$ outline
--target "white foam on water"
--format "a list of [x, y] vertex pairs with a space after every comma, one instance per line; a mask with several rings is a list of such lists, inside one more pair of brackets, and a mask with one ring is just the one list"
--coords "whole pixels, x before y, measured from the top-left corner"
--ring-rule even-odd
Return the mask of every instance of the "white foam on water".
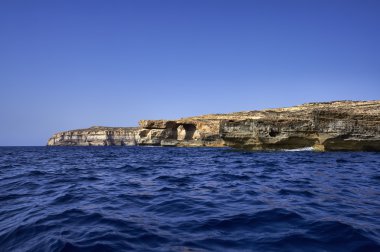
[[284, 149], [283, 151], [295, 152], [300, 151], [314, 151], [314, 148], [312, 147], [303, 147], [305, 148], [290, 149]]

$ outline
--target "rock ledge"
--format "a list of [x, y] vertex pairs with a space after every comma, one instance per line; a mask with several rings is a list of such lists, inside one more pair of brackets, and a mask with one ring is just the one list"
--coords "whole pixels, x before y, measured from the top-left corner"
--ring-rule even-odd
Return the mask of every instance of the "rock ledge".
[[95, 126], [90, 128], [61, 132], [54, 135], [48, 141], [49, 146], [97, 146], [120, 145], [188, 146], [195, 147], [203, 146], [212, 147], [230, 146], [236, 148], [252, 150], [266, 150], [293, 149], [311, 147], [316, 150], [325, 151], [351, 150], [358, 151], [380, 151], [380, 101], [335, 101], [333, 102], [309, 103], [293, 107], [263, 110], [259, 111], [248, 111], [226, 114], [214, 114], [185, 118], [177, 120], [141, 120], [138, 127], [107, 127]]

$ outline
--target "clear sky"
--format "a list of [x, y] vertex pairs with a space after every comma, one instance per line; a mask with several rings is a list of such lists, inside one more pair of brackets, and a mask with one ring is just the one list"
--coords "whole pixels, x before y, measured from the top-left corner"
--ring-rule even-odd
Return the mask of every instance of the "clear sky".
[[119, 0], [55, 0], [24, 0], [0, 0], [0, 145], [44, 145], [51, 134], [60, 131], [97, 125], [114, 126], [136, 126], [139, 119], [172, 119], [194, 115], [240, 111], [295, 105], [307, 102], [348, 99], [355, 100], [372, 100], [380, 98], [380, 0], [374, 0], [200, 0]]

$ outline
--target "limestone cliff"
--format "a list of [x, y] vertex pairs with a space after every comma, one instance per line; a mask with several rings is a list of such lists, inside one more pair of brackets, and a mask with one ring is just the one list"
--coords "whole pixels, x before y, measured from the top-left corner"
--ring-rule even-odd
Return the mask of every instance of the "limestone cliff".
[[48, 141], [48, 146], [100, 146], [123, 145], [135, 145], [135, 133], [137, 128], [127, 127], [105, 127], [96, 126], [86, 129], [80, 129], [67, 131], [54, 134]]
[[214, 114], [185, 118], [177, 120], [141, 120], [137, 128], [93, 127], [86, 129], [69, 131], [58, 133], [48, 140], [48, 145], [143, 145], [170, 146], [202, 146], [217, 147], [228, 146], [245, 149], [254, 150], [289, 149], [308, 147], [312, 147], [317, 150], [373, 150], [380, 151], [380, 101], [355, 102], [350, 100], [324, 103], [310, 103], [294, 107], [232, 113], [228, 114]]
[[338, 102], [316, 103], [311, 103], [293, 107], [250, 112], [236, 113], [235, 115], [241, 114], [238, 119], [228, 120], [221, 121], [221, 136], [228, 146], [239, 148], [255, 150], [276, 149], [288, 149], [308, 147], [323, 151], [344, 150], [348, 150], [365, 151], [369, 150], [380, 151], [380, 101], [357, 102], [349, 101], [336, 101]]
[[180, 146], [191, 146], [195, 147], [199, 146], [220, 147], [224, 146], [224, 142], [220, 137], [220, 120], [199, 118], [199, 119], [187, 118], [174, 121], [164, 120], [142, 120], [139, 122], [140, 128], [137, 132], [136, 139], [137, 144], [142, 145]]
[[98, 146], [121, 145], [134, 145], [167, 146], [188, 146], [197, 147], [201, 146], [218, 147], [224, 146], [224, 142], [220, 137], [220, 120], [202, 120], [182, 119], [177, 121], [163, 120], [141, 120], [138, 128], [128, 128], [106, 127], [97, 126], [86, 129], [71, 130], [54, 134], [48, 141], [48, 146]]

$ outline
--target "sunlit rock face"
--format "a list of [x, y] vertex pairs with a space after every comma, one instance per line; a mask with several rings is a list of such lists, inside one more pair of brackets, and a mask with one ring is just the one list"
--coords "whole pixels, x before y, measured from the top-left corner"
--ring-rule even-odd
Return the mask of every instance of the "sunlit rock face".
[[346, 150], [380, 151], [380, 101], [355, 102], [351, 101], [338, 101], [323, 103], [310, 103], [294, 107], [273, 109], [258, 111], [249, 111], [226, 114], [214, 114], [184, 118], [177, 120], [141, 120], [137, 128], [93, 127], [87, 129], [75, 130], [58, 133], [49, 139], [48, 145], [90, 146], [127, 145], [167, 146], [218, 147], [228, 146], [232, 147], [251, 150], [265, 150], [294, 149], [311, 147], [315, 150], [325, 151]]
[[81, 129], [62, 132], [53, 135], [48, 141], [48, 146], [101, 146], [124, 145], [135, 145], [135, 133], [137, 128], [106, 127], [96, 126], [86, 129]]
[[139, 127], [133, 128], [93, 127], [86, 129], [73, 130], [58, 133], [52, 136], [48, 142], [48, 146], [98, 146], [121, 145], [164, 146], [181, 146], [198, 147], [202, 146], [217, 147], [223, 147], [224, 143], [220, 136], [219, 132], [220, 120], [202, 120], [182, 119], [177, 121], [161, 120], [140, 120]]
[[162, 120], [143, 120], [139, 122], [140, 128], [137, 132], [136, 143], [139, 145], [150, 145], [173, 146], [186, 146], [195, 147], [199, 146], [220, 147], [224, 146], [224, 143], [220, 136], [220, 120], [214, 119], [209, 119], [205, 120], [201, 119], [186, 118], [174, 121]]
[[347, 101], [337, 101], [339, 102], [317, 103], [311, 103], [293, 107], [249, 112], [236, 120], [225, 120], [221, 122], [221, 136], [227, 145], [232, 147], [253, 150], [290, 149], [312, 147], [316, 150], [325, 151], [354, 150], [352, 151], [380, 151], [380, 101], [357, 102]]

